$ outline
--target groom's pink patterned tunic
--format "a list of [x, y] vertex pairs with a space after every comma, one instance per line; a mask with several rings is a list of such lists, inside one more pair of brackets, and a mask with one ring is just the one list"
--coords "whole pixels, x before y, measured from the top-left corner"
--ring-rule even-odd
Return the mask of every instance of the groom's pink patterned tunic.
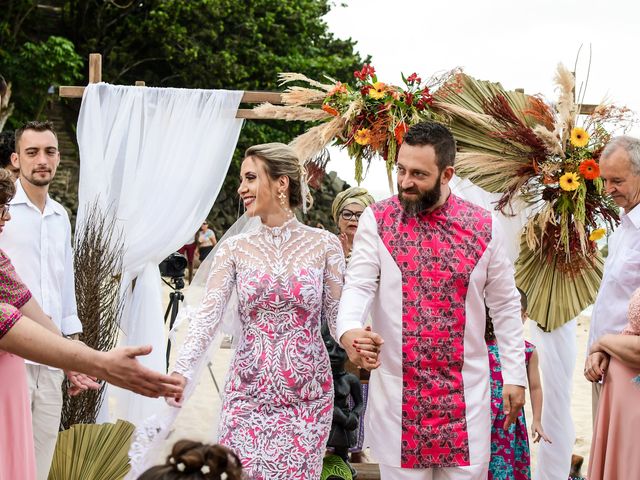
[[522, 354], [521, 343], [512, 340], [522, 336], [518, 300], [510, 264], [499, 250], [491, 215], [487, 211], [451, 195], [445, 204], [434, 212], [413, 217], [405, 215], [396, 197], [375, 204], [362, 216], [352, 258], [357, 263], [349, 268], [338, 320], [338, 334], [359, 326], [364, 319], [362, 305], [372, 305], [373, 330], [381, 333], [385, 341], [381, 356], [382, 367], [372, 376], [367, 427], [374, 455], [383, 464], [408, 468], [458, 467], [488, 462], [489, 432], [488, 362], [484, 342], [484, 293], [487, 288], [487, 303], [497, 311], [497, 329], [512, 375], [511, 382], [524, 385], [524, 367], [517, 365]]

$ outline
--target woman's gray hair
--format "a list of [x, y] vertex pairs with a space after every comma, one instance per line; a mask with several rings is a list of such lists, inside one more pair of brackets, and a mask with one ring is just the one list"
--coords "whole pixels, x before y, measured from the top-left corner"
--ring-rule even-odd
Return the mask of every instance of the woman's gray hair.
[[255, 157], [260, 158], [264, 162], [267, 173], [272, 180], [275, 180], [282, 176], [287, 176], [289, 179], [289, 198], [290, 206], [293, 208], [302, 206], [306, 202], [306, 206], [310, 207], [312, 203], [312, 198], [306, 186], [306, 169], [300, 164], [298, 156], [291, 147], [283, 143], [270, 143], [255, 145], [248, 148], [245, 153], [244, 157]]
[[610, 140], [602, 151], [601, 158], [606, 158], [613, 154], [617, 149], [622, 148], [628, 155], [631, 165], [631, 169], [635, 175], [640, 175], [640, 139], [626, 135], [625, 135], [615, 137]]

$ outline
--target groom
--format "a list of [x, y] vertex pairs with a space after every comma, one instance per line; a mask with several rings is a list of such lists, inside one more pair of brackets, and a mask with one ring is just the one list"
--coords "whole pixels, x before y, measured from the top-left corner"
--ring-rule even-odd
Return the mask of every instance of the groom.
[[[485, 340], [485, 303], [489, 307], [501, 355], [504, 383], [504, 408], [508, 415], [505, 427], [514, 422], [524, 402], [524, 387], [526, 378], [519, 296], [514, 281], [513, 268], [502, 249], [501, 235], [490, 213], [451, 194], [448, 184], [454, 173], [455, 140], [447, 128], [437, 123], [425, 122], [410, 127], [399, 152], [397, 164], [398, 195], [371, 206], [361, 216], [343, 291], [337, 321], [338, 338], [354, 363], [367, 367], [377, 352], [380, 366], [371, 376], [369, 402], [366, 414], [366, 435], [374, 457], [379, 461], [382, 480], [486, 479], [490, 453], [489, 367]], [[362, 328], [370, 311], [373, 333]]]

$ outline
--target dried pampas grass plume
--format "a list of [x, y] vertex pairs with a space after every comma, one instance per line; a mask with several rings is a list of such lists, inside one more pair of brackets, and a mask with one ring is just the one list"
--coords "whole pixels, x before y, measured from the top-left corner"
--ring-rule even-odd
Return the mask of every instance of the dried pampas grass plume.
[[572, 72], [568, 71], [564, 65], [560, 63], [558, 66], [554, 81], [559, 88], [560, 92], [557, 106], [558, 118], [556, 133], [559, 138], [561, 138], [562, 144], [565, 144], [570, 135], [571, 130], [574, 125], [574, 121], [576, 113], [576, 106], [574, 100], [575, 77]]
[[324, 84], [315, 80], [311, 79], [304, 75], [299, 73], [291, 72], [286, 72], [284, 73], [279, 73], [278, 75], [279, 85], [284, 85], [291, 82], [298, 81], [302, 81], [318, 88], [327, 92], [331, 90], [335, 86], [332, 84]]
[[563, 158], [565, 157], [564, 151], [562, 147], [558, 138], [555, 133], [549, 130], [543, 125], [536, 125], [533, 130], [536, 135], [543, 143], [548, 152], [553, 155], [557, 155]]
[[297, 137], [289, 144], [295, 151], [300, 161], [303, 165], [318, 154], [324, 148], [342, 131], [346, 122], [343, 117], [335, 117], [334, 119], [326, 123], [313, 127], [303, 134]]
[[288, 121], [296, 120], [307, 121], [314, 121], [325, 120], [331, 116], [321, 109], [290, 105], [286, 106], [277, 106], [270, 103], [263, 103], [253, 108], [253, 112], [258, 116], [263, 118], [287, 120]]

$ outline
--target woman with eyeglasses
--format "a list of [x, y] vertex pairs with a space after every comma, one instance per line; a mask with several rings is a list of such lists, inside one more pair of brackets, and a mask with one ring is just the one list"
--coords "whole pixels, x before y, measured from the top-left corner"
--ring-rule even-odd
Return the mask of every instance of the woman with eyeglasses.
[[[359, 219], [365, 208], [376, 202], [366, 189], [358, 187], [351, 187], [337, 195], [332, 205], [332, 213], [338, 229], [338, 234], [344, 253], [347, 265], [350, 259], [354, 238], [357, 228]], [[365, 459], [363, 454], [364, 438], [364, 415], [366, 408], [368, 389], [369, 372], [364, 369], [358, 369], [348, 358], [345, 364], [345, 369], [360, 379], [364, 406], [361, 412], [356, 445], [349, 449], [352, 463], [362, 463]]]
[[354, 238], [357, 228], [359, 219], [364, 209], [375, 201], [366, 189], [358, 187], [351, 187], [337, 195], [332, 205], [332, 213], [338, 229], [338, 235], [344, 251], [345, 257], [348, 263], [351, 254]]

